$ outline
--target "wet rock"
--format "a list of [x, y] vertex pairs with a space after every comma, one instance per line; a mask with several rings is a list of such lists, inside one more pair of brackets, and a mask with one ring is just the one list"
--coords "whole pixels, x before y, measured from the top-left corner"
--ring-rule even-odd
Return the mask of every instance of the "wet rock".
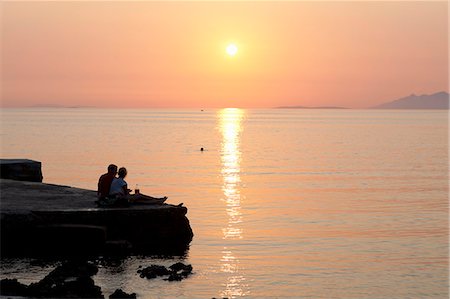
[[17, 279], [2, 279], [0, 282], [0, 295], [7, 296], [27, 296], [28, 294], [28, 286], [17, 281]]
[[64, 263], [56, 268], [46, 276], [50, 278], [61, 279], [69, 277], [76, 277], [87, 276], [89, 277], [97, 274], [98, 270], [97, 266], [91, 263], [84, 261], [73, 260]]
[[180, 281], [184, 278], [185, 278], [184, 276], [175, 272], [171, 273], [167, 279], [164, 280], [173, 281]]
[[151, 266], [141, 269], [136, 272], [140, 274], [140, 277], [150, 279], [160, 276], [170, 275], [172, 273], [166, 267], [158, 265], [151, 265]]
[[173, 271], [177, 272], [181, 271], [192, 272], [192, 266], [190, 265], [186, 265], [180, 262], [178, 262], [168, 267]]
[[186, 265], [180, 262], [177, 262], [169, 267], [172, 271], [172, 276], [174, 277], [169, 277], [168, 281], [179, 280], [185, 278], [191, 274], [193, 269], [191, 265]]
[[136, 293], [129, 294], [125, 292], [120, 289], [116, 289], [114, 293], [109, 296], [110, 299], [135, 299], [137, 298]]
[[100, 287], [96, 286], [91, 276], [97, 273], [98, 269], [95, 265], [85, 262], [75, 261], [71, 261], [63, 264], [52, 271], [39, 282], [30, 284], [27, 291], [28, 291], [29, 296], [36, 297], [59, 298], [104, 298]]
[[95, 285], [93, 279], [90, 277], [82, 276], [84, 277], [79, 277], [67, 280], [50, 286], [45, 284], [43, 285], [38, 283], [34, 285], [30, 285], [29, 290], [32, 296], [40, 297], [61, 298], [104, 298], [104, 297], [101, 291], [101, 288]]
[[163, 266], [159, 265], [152, 265], [148, 267], [141, 269], [136, 272], [140, 274], [140, 277], [145, 278], [143, 277], [150, 279], [155, 278], [159, 276], [164, 276], [168, 275], [168, 277], [163, 280], [174, 281], [179, 281], [185, 278], [191, 274], [193, 269], [191, 265], [186, 265], [180, 262], [170, 265], [169, 269]]

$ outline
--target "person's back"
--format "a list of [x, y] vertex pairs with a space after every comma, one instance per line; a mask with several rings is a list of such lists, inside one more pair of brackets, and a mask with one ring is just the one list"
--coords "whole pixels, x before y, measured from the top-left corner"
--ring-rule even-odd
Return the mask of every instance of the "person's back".
[[127, 192], [125, 191], [127, 188], [127, 182], [123, 179], [124, 178], [119, 176], [118, 178], [114, 178], [111, 184], [111, 186], [109, 192], [110, 195], [114, 196], [118, 195], [123, 196], [127, 195]]
[[113, 179], [114, 179], [117, 172], [117, 166], [113, 164], [112, 164], [108, 166], [108, 171], [107, 173], [100, 176], [98, 184], [98, 197], [101, 199], [108, 197]]
[[124, 179], [127, 173], [126, 169], [123, 167], [121, 167], [118, 172], [118, 177], [113, 179], [113, 180], [110, 187], [109, 194], [109, 199], [113, 202], [109, 202], [113, 204], [111, 205], [118, 206], [128, 206], [129, 202], [128, 201], [129, 190], [128, 190], [126, 181]]

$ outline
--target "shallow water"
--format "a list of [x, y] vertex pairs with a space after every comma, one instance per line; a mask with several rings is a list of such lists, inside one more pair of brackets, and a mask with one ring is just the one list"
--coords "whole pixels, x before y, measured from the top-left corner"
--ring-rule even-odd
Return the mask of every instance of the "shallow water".
[[[189, 209], [188, 214], [195, 236], [184, 262], [193, 264], [195, 274], [181, 282], [141, 279], [136, 272], [139, 266], [153, 263], [169, 265], [181, 259], [154, 259], [147, 257], [130, 257], [118, 263], [103, 265], [94, 279], [107, 296], [119, 287], [145, 298], [278, 297], [349, 298], [448, 298], [448, 115], [445, 111], [332, 110], [176, 110], [2, 109], [2, 158], [28, 158], [42, 161], [45, 182], [95, 189], [98, 177], [110, 162], [129, 168], [127, 180], [132, 189], [138, 183], [141, 192], [157, 196], [168, 195], [170, 204], [184, 203]], [[47, 274], [54, 265], [43, 268], [30, 259], [8, 260], [2, 259], [2, 277], [15, 277], [26, 283], [38, 280]]]

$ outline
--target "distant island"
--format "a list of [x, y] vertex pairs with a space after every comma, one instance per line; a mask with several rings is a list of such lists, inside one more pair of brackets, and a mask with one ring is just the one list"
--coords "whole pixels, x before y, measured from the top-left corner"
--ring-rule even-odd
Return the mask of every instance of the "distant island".
[[278, 107], [274, 107], [277, 109], [350, 109], [345, 107], [325, 106], [312, 107], [304, 106], [280, 106]]
[[449, 109], [449, 93], [442, 91], [429, 95], [425, 94], [421, 95], [417, 95], [413, 94], [409, 96], [405, 97], [389, 102], [378, 105], [370, 108], [373, 109]]
[[95, 108], [95, 106], [67, 106], [55, 104], [39, 104], [35, 105], [29, 106], [29, 108], [63, 108], [67, 109], [68, 108], [72, 109], [77, 108]]

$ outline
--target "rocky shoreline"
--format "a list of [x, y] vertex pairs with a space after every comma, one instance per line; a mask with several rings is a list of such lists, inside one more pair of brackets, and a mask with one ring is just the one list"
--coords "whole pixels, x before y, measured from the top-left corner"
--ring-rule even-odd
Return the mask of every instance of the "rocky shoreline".
[[[84, 260], [74, 259], [65, 262], [58, 266], [48, 274], [40, 281], [26, 285], [21, 283], [16, 279], [5, 278], [0, 281], [0, 296], [18, 296], [30, 298], [105, 298], [100, 287], [96, 285], [92, 277], [98, 273], [98, 266], [93, 262], [89, 262]], [[186, 278], [192, 274], [192, 266], [178, 262], [167, 268], [160, 265], [151, 265], [147, 267], [141, 267], [137, 271], [141, 278], [151, 279], [159, 277], [168, 277], [163, 280], [172, 281], [179, 281]], [[120, 289], [116, 289], [108, 298], [137, 298], [137, 293], [127, 293]]]

